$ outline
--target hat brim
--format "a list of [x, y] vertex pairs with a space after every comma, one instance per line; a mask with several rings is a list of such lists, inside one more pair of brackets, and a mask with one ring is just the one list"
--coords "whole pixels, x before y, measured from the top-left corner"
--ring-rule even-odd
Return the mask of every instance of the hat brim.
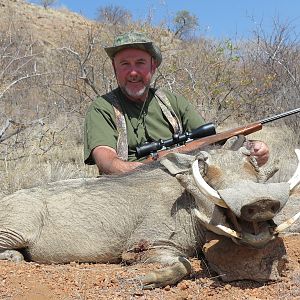
[[159, 49], [151, 42], [144, 42], [142, 43], [137, 43], [125, 44], [118, 46], [107, 47], [105, 48], [104, 49], [109, 57], [112, 59], [113, 59], [116, 54], [120, 51], [124, 49], [132, 48], [136, 49], [140, 49], [145, 51], [149, 53], [156, 61], [158, 66], [160, 65], [162, 61], [162, 57]]

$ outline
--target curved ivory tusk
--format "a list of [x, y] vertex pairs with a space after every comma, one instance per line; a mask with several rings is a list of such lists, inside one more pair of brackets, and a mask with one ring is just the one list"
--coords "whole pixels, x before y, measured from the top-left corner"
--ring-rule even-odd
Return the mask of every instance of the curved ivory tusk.
[[295, 149], [295, 152], [297, 156], [298, 160], [298, 165], [296, 170], [294, 174], [290, 180], [288, 182], [290, 186], [290, 190], [293, 190], [300, 182], [300, 151], [299, 149]]
[[223, 231], [229, 235], [235, 238], [240, 239], [242, 238], [241, 234], [237, 232], [234, 230], [222, 225], [217, 225], [216, 227]]
[[197, 208], [194, 208], [192, 209], [196, 217], [202, 221], [203, 223], [208, 224], [209, 222], [209, 221], [208, 217], [201, 213]]
[[217, 192], [211, 187], [207, 184], [201, 175], [199, 169], [198, 160], [195, 160], [192, 165], [192, 170], [194, 179], [198, 187], [203, 194], [213, 201], [216, 205], [226, 208], [228, 208], [228, 207], [224, 201], [221, 198]]
[[225, 226], [218, 224], [220, 225], [216, 225], [210, 224], [208, 218], [197, 209], [195, 207], [193, 210], [195, 215], [203, 224], [207, 229], [219, 235], [240, 239], [242, 238], [241, 234]]
[[292, 225], [300, 216], [300, 212], [298, 212], [298, 213], [283, 223], [277, 226], [274, 230], [274, 234], [277, 234], [283, 231]]

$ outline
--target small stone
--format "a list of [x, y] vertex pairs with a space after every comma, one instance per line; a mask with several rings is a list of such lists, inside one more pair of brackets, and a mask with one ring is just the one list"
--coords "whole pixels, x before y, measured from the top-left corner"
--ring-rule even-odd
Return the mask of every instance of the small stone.
[[109, 281], [114, 284], [118, 283], [118, 280], [115, 278], [113, 278]]
[[181, 290], [185, 290], [189, 288], [189, 284], [187, 282], [183, 281], [179, 283], [178, 286]]
[[145, 293], [141, 290], [137, 291], [136, 290], [133, 294], [136, 296], [143, 296], [144, 294]]

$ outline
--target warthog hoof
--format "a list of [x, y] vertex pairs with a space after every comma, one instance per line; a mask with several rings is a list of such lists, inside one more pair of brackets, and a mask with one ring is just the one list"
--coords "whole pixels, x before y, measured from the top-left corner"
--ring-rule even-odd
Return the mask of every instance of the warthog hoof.
[[151, 289], [164, 287], [168, 285], [173, 285], [183, 279], [186, 275], [190, 274], [191, 270], [191, 265], [189, 261], [184, 257], [179, 257], [178, 260], [179, 262], [175, 263], [172, 265], [156, 271], [151, 272], [145, 275], [142, 279], [143, 289]]

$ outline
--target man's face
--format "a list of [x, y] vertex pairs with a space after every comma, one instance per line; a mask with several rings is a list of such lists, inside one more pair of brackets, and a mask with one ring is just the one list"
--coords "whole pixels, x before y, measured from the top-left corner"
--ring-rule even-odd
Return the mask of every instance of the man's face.
[[116, 54], [113, 61], [116, 76], [119, 86], [125, 95], [130, 99], [134, 101], [146, 101], [152, 77], [156, 69], [156, 65], [150, 54], [145, 51], [137, 49], [132, 48], [128, 48], [121, 51]]

